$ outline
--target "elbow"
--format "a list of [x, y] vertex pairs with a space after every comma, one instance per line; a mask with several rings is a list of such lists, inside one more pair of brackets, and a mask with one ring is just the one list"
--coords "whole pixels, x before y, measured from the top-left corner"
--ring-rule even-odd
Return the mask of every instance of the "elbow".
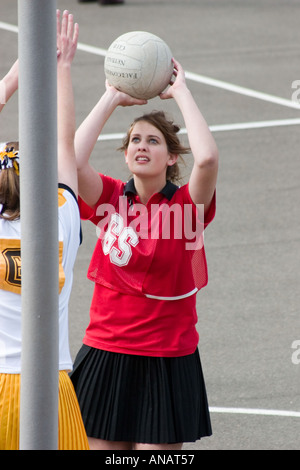
[[218, 168], [219, 157], [219, 153], [217, 147], [213, 148], [215, 149], [210, 149], [202, 155], [201, 159], [199, 159], [198, 163], [196, 162], [199, 168], [204, 169], [209, 169]]
[[216, 147], [213, 149], [212, 149], [208, 156], [208, 163], [206, 163], [210, 166], [218, 166], [219, 156], [218, 148]]

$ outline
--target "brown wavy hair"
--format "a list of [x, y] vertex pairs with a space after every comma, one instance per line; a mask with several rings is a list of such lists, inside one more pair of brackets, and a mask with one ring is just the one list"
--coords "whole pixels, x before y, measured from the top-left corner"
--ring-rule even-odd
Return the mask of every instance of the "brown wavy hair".
[[[130, 138], [134, 125], [138, 122], [144, 121], [154, 126], [164, 135], [169, 153], [178, 155], [180, 163], [184, 163], [182, 156], [184, 154], [190, 153], [190, 148], [182, 145], [177, 135], [180, 129], [178, 125], [174, 124], [173, 120], [167, 118], [166, 114], [162, 111], [155, 111], [145, 114], [135, 119], [130, 126], [123, 140], [123, 145], [117, 150], [124, 151], [128, 148]], [[178, 160], [175, 164], [167, 168], [166, 178], [174, 183], [181, 180], [180, 170]]]
[[[0, 204], [2, 204], [2, 209], [0, 215], [0, 217], [11, 221], [20, 218], [20, 184], [19, 177], [13, 168], [9, 168], [7, 169], [2, 169], [0, 172]], [[19, 150], [19, 142], [7, 142], [6, 145], [6, 150], [13, 148], [14, 152]]]

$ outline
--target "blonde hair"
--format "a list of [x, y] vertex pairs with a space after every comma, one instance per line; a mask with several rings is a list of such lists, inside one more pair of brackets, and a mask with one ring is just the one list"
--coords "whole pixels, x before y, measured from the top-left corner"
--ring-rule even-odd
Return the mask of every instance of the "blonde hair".
[[[2, 169], [0, 172], [0, 204], [2, 204], [2, 208], [0, 214], [0, 218], [5, 218], [5, 220], [15, 220], [20, 218], [20, 186], [19, 177], [16, 172], [14, 168], [10, 168], [6, 169]], [[15, 151], [19, 151], [19, 146], [18, 142], [7, 142], [5, 150], [12, 149]]]
[[[190, 153], [190, 148], [182, 145], [177, 134], [181, 128], [172, 121], [168, 119], [163, 111], [153, 111], [152, 113], [146, 114], [135, 119], [130, 126], [123, 140], [123, 145], [117, 150], [125, 151], [128, 147], [130, 141], [130, 137], [134, 126], [138, 122], [144, 121], [154, 126], [164, 135], [169, 153], [177, 155], [182, 163], [184, 162], [181, 155], [184, 154]], [[178, 162], [175, 163], [175, 164], [167, 168], [166, 178], [174, 183], [180, 181], [181, 177]]]

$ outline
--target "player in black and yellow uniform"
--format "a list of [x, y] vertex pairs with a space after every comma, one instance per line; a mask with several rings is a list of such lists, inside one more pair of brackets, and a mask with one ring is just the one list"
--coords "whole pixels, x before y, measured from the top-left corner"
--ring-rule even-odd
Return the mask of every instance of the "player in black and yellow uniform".
[[[61, 21], [59, 11], [57, 15], [58, 59], [57, 65], [58, 75], [58, 204], [60, 270], [59, 281], [59, 370], [59, 436], [58, 449], [63, 450], [88, 450], [88, 443], [75, 393], [67, 371], [72, 368], [68, 339], [68, 303], [72, 285], [72, 273], [76, 255], [80, 242], [80, 222], [77, 198], [77, 174], [74, 151], [74, 136], [75, 132], [74, 103], [71, 76], [71, 64], [77, 47], [78, 33], [78, 25], [73, 24], [73, 16], [65, 11]], [[19, 413], [21, 358], [21, 255], [20, 250], [21, 236], [19, 186], [19, 150], [17, 142], [0, 144], [0, 450], [15, 450], [19, 448]], [[0, 112], [5, 103], [18, 88], [18, 62], [17, 60], [8, 73], [0, 83], [2, 102], [0, 106]]]

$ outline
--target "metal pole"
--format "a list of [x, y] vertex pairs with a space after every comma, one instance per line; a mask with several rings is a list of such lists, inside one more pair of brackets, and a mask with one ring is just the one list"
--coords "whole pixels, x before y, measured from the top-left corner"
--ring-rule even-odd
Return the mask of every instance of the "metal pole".
[[22, 284], [22, 346], [20, 432], [20, 450], [56, 450], [58, 443], [58, 236], [57, 167], [57, 98], [56, 19], [56, 0], [18, 0], [19, 40], [19, 119], [20, 153], [21, 217]]

